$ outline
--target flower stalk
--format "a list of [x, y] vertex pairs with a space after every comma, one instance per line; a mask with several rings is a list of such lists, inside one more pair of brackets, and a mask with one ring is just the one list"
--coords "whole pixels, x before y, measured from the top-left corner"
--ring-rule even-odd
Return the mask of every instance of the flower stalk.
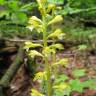
[[[46, 54], [44, 54], [45, 67], [47, 78], [46, 86], [47, 88], [47, 96], [53, 96], [51, 95], [52, 93], [52, 88], [51, 81], [51, 77], [50, 64], [48, 62], [48, 57], [47, 59]], [[44, 48], [48, 47], [47, 46], [47, 27], [46, 20], [45, 16], [42, 17], [43, 21], [43, 25], [44, 23], [43, 27], [44, 29], [43, 34]]]

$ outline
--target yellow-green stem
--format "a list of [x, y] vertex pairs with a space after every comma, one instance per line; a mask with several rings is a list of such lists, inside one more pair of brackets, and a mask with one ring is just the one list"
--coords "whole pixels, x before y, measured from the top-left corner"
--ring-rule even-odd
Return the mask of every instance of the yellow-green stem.
[[[47, 59], [46, 54], [44, 54], [45, 65], [45, 69], [47, 74], [47, 80], [46, 84], [47, 90], [47, 96], [52, 96], [52, 91], [51, 78], [50, 66], [48, 62], [48, 57]], [[44, 29], [43, 34], [44, 48], [47, 47], [47, 31], [46, 33], [47, 29], [46, 31], [47, 27], [46, 21], [45, 17], [43, 17], [43, 21], [44, 25], [43, 27]]]
[[[54, 68], [55, 79], [56, 78], [58, 77], [58, 70], [56, 65]], [[53, 63], [57, 62], [56, 61], [56, 53], [53, 53]], [[55, 43], [55, 39], [53, 39], [53, 46]]]

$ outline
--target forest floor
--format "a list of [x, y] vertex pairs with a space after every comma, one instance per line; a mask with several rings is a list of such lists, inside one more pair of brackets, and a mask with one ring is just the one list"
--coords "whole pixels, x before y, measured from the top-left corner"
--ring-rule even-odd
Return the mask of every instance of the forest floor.
[[[96, 78], [96, 50], [94, 51], [82, 51], [80, 52], [76, 50], [74, 46], [66, 48], [62, 51], [58, 51], [56, 55], [56, 57], [61, 59], [62, 58], [68, 58], [69, 62], [67, 67], [65, 68], [61, 67], [60, 70], [60, 72], [65, 72], [63, 73], [70, 77], [71, 77], [72, 69], [78, 68], [79, 69], [86, 69], [86, 73], [88, 77], [95, 78]], [[7, 96], [30, 96], [31, 88], [34, 87], [38, 87], [38, 84], [33, 82], [32, 79], [32, 78], [29, 73], [27, 68], [26, 67], [26, 56], [24, 59], [25, 62], [24, 63], [19, 69], [17, 73], [13, 79], [7, 90], [6, 95]], [[0, 47], [1, 49], [0, 50], [5, 52], [2, 56], [1, 52], [2, 53], [1, 51], [0, 55], [1, 53], [0, 58], [0, 77], [3, 75], [10, 65], [14, 60], [16, 58], [17, 50], [13, 43], [8, 43], [8, 46], [10, 45], [12, 47], [9, 47], [5, 48], [7, 47], [1, 48], [2, 42], [1, 44], [0, 42]], [[96, 90], [91, 90], [87, 89], [81, 94], [80, 94], [76, 92], [74, 93], [73, 91], [73, 95], [70, 96], [96, 96]], [[36, 61], [38, 64], [39, 62], [39, 68], [36, 69], [41, 70], [42, 70], [42, 59], [41, 61], [39, 57]], [[82, 81], [86, 80], [86, 76], [79, 79], [81, 80]], [[8, 53], [9, 52], [10, 53], [11, 53], [9, 57]], [[7, 51], [5, 50], [8, 50], [8, 52]], [[40, 66], [41, 64], [41, 68]]]
[[[60, 71], [64, 71], [64, 73], [68, 75], [70, 78], [72, 70], [72, 69], [77, 68], [82, 69], [80, 68], [86, 69], [87, 75], [87, 76], [94, 77], [92, 78], [96, 77], [96, 54], [92, 54], [92, 53], [85, 51], [87, 52], [76, 52], [76, 50], [74, 50], [71, 48], [67, 49], [64, 50], [66, 51], [58, 52], [57, 53], [57, 57], [60, 58], [67, 58], [69, 59], [69, 63], [67, 68], [63, 69], [65, 68], [60, 69]], [[28, 74], [26, 70], [25, 65], [23, 64], [12, 81], [10, 85], [10, 89], [7, 90], [7, 96], [30, 96], [30, 92], [31, 88], [35, 86], [35, 87], [38, 86], [38, 85], [32, 82], [32, 78]], [[74, 95], [71, 96], [96, 96], [96, 90], [92, 90], [86, 89], [88, 90], [84, 90], [83, 94], [80, 94], [76, 92], [72, 94]], [[86, 77], [83, 77], [79, 79], [82, 81], [86, 80]], [[38, 62], [40, 61], [38, 60], [37, 60]]]

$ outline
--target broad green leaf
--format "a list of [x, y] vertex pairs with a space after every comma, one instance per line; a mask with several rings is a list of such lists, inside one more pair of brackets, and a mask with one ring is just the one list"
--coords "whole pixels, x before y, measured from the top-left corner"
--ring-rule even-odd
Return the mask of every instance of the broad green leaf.
[[83, 82], [83, 85], [86, 89], [86, 87], [92, 89], [92, 90], [96, 90], [96, 79], [90, 79], [88, 80]]
[[19, 1], [15, 0], [14, 1], [12, 0], [8, 2], [8, 6], [11, 10], [9, 11], [15, 12], [19, 11], [19, 7], [18, 4], [19, 6]]
[[79, 45], [78, 48], [78, 50], [86, 50], [87, 49], [87, 45]]
[[26, 4], [25, 4], [20, 7], [19, 11], [26, 12], [30, 10], [33, 10], [31, 9], [37, 6], [38, 5], [34, 2]]
[[0, 0], [0, 5], [4, 5], [5, 4], [5, 0]]
[[73, 75], [73, 76], [77, 77], [81, 77], [86, 75], [85, 71], [87, 70], [83, 69], [75, 69], [75, 71], [74, 69], [72, 73]]
[[61, 11], [59, 13], [66, 16], [66, 15], [70, 14], [75, 13], [80, 10], [78, 9], [74, 9], [68, 6], [65, 6], [63, 10], [59, 10]]
[[57, 4], [63, 4], [64, 0], [46, 0], [50, 3]]
[[55, 90], [54, 94], [52, 95], [55, 96], [64, 96], [63, 92], [61, 91]]
[[76, 91], [81, 93], [82, 91], [83, 93], [83, 89], [84, 87], [82, 82], [81, 82], [77, 79], [73, 80], [70, 80], [69, 82], [70, 88], [71, 86], [72, 91]]
[[37, 56], [43, 57], [43, 55], [37, 51], [36, 50], [32, 50], [28, 52], [30, 53], [28, 54], [31, 58], [35, 58], [33, 57]]
[[64, 82], [66, 82], [64, 81], [69, 79], [68, 76], [67, 76], [63, 74], [64, 75], [59, 75], [57, 79], [56, 77], [55, 83], [60, 83]]
[[[53, 95], [54, 96], [70, 96], [71, 90], [70, 86], [67, 87], [67, 88], [63, 90], [55, 89]], [[61, 82], [61, 84], [62, 84], [62, 83]]]
[[27, 20], [28, 19], [26, 14], [22, 12], [17, 12], [19, 13], [13, 13], [11, 17], [12, 22], [19, 24], [17, 23], [21, 24], [24, 24]]
[[10, 17], [10, 12], [7, 10], [2, 10], [4, 11], [0, 11], [0, 18], [4, 17], [4, 15], [7, 19], [8, 18]]
[[72, 89], [68, 88], [62, 91], [57, 89], [56, 88], [54, 94], [51, 96], [70, 96], [71, 90]]

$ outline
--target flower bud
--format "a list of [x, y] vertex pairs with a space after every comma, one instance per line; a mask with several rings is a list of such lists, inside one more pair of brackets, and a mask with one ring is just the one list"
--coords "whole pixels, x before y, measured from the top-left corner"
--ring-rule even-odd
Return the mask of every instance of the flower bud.
[[[32, 16], [31, 18], [29, 18], [29, 23], [31, 23], [30, 21], [34, 21], [39, 23], [42, 23], [42, 21], [38, 18], [36, 16]], [[32, 22], [32, 23], [34, 23]]]
[[47, 12], [50, 12], [51, 10], [56, 8], [55, 4], [49, 4], [48, 7]]
[[48, 25], [50, 25], [56, 23], [63, 21], [63, 17], [61, 15], [57, 15], [54, 19], [49, 22]]
[[42, 15], [45, 15], [46, 14], [45, 9], [42, 5], [41, 7], [40, 5], [39, 10]]

